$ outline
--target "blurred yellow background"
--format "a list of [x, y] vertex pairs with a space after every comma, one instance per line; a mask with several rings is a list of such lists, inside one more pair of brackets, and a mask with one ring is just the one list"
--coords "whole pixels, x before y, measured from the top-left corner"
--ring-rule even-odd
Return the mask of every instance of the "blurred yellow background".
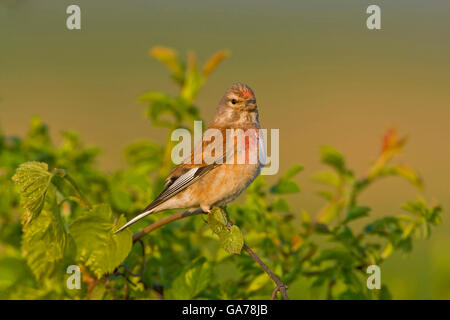
[[[321, 144], [333, 145], [345, 154], [349, 165], [361, 175], [378, 153], [383, 132], [393, 126], [410, 137], [402, 161], [418, 169], [425, 181], [424, 195], [428, 200], [438, 199], [444, 208], [444, 225], [438, 228], [428, 241], [415, 241], [416, 250], [408, 257], [395, 256], [382, 266], [382, 281], [389, 286], [394, 298], [450, 298], [450, 225], [446, 211], [450, 206], [450, 151], [448, 142], [450, 138], [450, 2], [442, 0], [352, 1], [236, 1], [137, 1], [52, 1], [0, 0], [0, 125], [7, 134], [25, 134], [31, 115], [40, 115], [49, 126], [56, 141], [61, 130], [77, 130], [88, 143], [102, 148], [101, 166], [109, 170], [123, 165], [122, 149], [132, 141], [144, 138], [164, 139], [166, 130], [152, 128], [143, 115], [144, 105], [137, 103], [138, 94], [151, 90], [176, 93], [164, 67], [148, 57], [148, 49], [155, 45], [171, 46], [181, 53], [194, 49], [203, 60], [219, 49], [229, 49], [232, 54], [210, 79], [197, 101], [205, 120], [210, 119], [221, 95], [230, 84], [237, 81], [249, 84], [256, 92], [263, 128], [280, 128], [280, 162], [282, 171], [296, 162], [307, 167], [299, 180], [303, 193], [291, 199], [296, 208], [304, 208], [314, 213], [322, 201], [314, 194], [318, 187], [307, 178], [320, 168], [318, 149]], [[380, 183], [363, 195], [361, 202], [373, 207], [373, 215], [397, 213], [401, 204], [417, 195], [417, 191], [402, 181], [389, 179]], [[365, 28], [366, 10], [369, 4], [378, 4], [382, 11], [382, 30], [372, 31]], [[82, 31], [66, 30], [66, 9], [71, 3], [81, 6]]]

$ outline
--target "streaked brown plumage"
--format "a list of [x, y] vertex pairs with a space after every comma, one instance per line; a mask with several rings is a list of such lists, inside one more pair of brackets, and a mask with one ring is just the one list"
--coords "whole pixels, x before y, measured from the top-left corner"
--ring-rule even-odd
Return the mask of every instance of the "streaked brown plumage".
[[[165, 188], [158, 197], [137, 216], [120, 228], [118, 232], [151, 213], [169, 209], [191, 208], [195, 210], [199, 208], [208, 213], [212, 206], [223, 206], [236, 198], [260, 173], [261, 167], [258, 154], [254, 155], [258, 161], [250, 162], [248, 153], [258, 152], [263, 146], [259, 135], [253, 133], [260, 129], [255, 94], [247, 85], [238, 82], [227, 89], [220, 101], [213, 120], [205, 132], [209, 129], [218, 129], [223, 135], [223, 154], [214, 155], [217, 161], [206, 163], [203, 159], [201, 163], [196, 164], [194, 160], [194, 152], [182, 163], [173, 169], [167, 178]], [[242, 129], [245, 133], [250, 132], [255, 139], [248, 139], [257, 145], [256, 149], [249, 147], [249, 143], [245, 143], [245, 148], [239, 150], [234, 143], [227, 151], [226, 138], [227, 129]], [[243, 152], [247, 153], [244, 164], [226, 163], [232, 156], [236, 160]], [[201, 144], [202, 153], [212, 141], [203, 140]]]

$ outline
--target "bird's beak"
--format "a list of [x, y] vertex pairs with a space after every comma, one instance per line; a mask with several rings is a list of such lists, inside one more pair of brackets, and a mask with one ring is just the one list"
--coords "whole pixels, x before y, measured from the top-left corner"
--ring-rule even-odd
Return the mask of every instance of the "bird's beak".
[[253, 99], [251, 100], [247, 100], [246, 103], [246, 109], [250, 111], [252, 111], [256, 109], [257, 108], [256, 101], [257, 100]]

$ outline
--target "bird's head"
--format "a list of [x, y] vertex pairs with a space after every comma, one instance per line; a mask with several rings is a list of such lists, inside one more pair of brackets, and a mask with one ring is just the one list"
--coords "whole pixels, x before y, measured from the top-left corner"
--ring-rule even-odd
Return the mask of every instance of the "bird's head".
[[240, 83], [236, 83], [229, 87], [226, 91], [222, 101], [227, 106], [234, 109], [242, 111], [249, 111], [249, 112], [253, 111], [257, 108], [255, 95], [250, 87], [244, 84]]
[[227, 89], [224, 95], [220, 101], [216, 116], [216, 120], [220, 120], [218, 118], [223, 121], [229, 121], [238, 124], [241, 122], [254, 122], [258, 120], [258, 116], [256, 100], [254, 92], [248, 85], [240, 83], [236, 83]]

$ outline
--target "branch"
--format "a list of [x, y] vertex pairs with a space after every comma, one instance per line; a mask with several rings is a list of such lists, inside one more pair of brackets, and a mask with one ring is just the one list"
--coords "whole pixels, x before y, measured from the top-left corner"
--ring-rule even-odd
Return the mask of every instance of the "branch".
[[171, 216], [156, 222], [148, 226], [139, 232], [133, 235], [133, 244], [139, 240], [144, 236], [149, 233], [169, 223], [180, 219], [199, 214], [204, 213], [202, 209], [197, 209], [193, 211], [188, 211], [177, 213]]
[[[272, 293], [271, 298], [272, 301], [275, 297], [277, 292], [281, 292], [282, 295], [284, 300], [289, 300], [289, 296], [288, 298], [286, 291], [289, 287], [280, 281], [277, 277], [261, 259], [244, 243], [242, 248], [258, 263], [274, 282], [275, 282], [276, 286]], [[230, 230], [233, 225], [232, 223], [228, 221], [227, 226], [228, 230], [229, 228]]]
[[[117, 272], [120, 267], [123, 267], [128, 274], [130, 274], [135, 277], [140, 277], [142, 278], [145, 272], [146, 268], [146, 261], [145, 246], [143, 241], [139, 239], [135, 241], [138, 242], [141, 244], [142, 250], [142, 261], [141, 270], [139, 273], [135, 273], [131, 271], [131, 270], [127, 265], [123, 264], [119, 265], [116, 269], [116, 271], [112, 275], [121, 274]], [[122, 274], [122, 275], [126, 276], [123, 274]]]
[[250, 248], [244, 243], [243, 248], [264, 270], [275, 283], [276, 287], [273, 292], [271, 298], [272, 301], [275, 297], [277, 292], [280, 291], [282, 295], [284, 300], [289, 300], [289, 298], [287, 295], [286, 291], [289, 287], [281, 282], [271, 271], [267, 266]]
[[[199, 214], [204, 214], [206, 213], [200, 208], [193, 211], [186, 211], [178, 213], [166, 218], [156, 222], [148, 226], [144, 229], [137, 233], [133, 234], [133, 244], [149, 233], [167, 224], [180, 219]], [[244, 243], [243, 248], [263, 269], [275, 283], [276, 287], [273, 292], [271, 297], [272, 301], [278, 291], [282, 294], [284, 300], [289, 300], [285, 290], [288, 289], [288, 286], [284, 284], [276, 277], [262, 260]], [[231, 227], [233, 225], [229, 223], [228, 227]]]

